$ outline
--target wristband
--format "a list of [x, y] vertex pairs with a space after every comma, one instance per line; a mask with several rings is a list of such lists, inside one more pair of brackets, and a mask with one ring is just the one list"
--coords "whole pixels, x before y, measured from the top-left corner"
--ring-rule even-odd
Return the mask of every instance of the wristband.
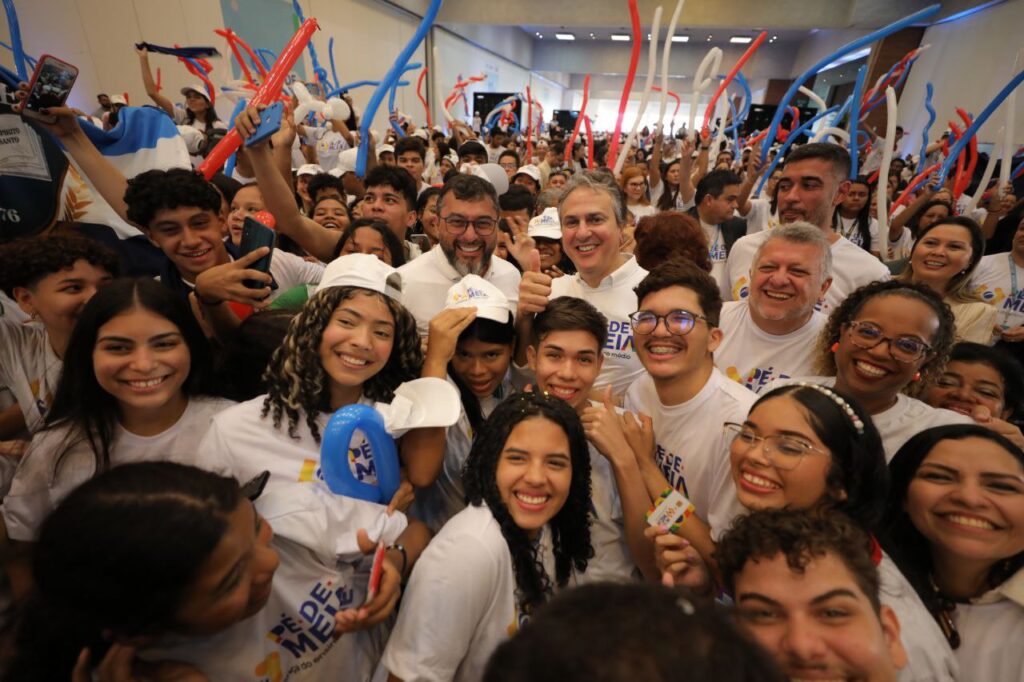
[[660, 495], [646, 515], [647, 525], [666, 527], [672, 532], [676, 532], [694, 512], [694, 506], [687, 498], [675, 489], [669, 488], [660, 494]]
[[408, 561], [407, 551], [403, 545], [399, 543], [395, 543], [386, 548], [389, 550], [397, 550], [402, 555], [402, 564], [400, 570], [400, 576], [404, 576], [406, 572]]

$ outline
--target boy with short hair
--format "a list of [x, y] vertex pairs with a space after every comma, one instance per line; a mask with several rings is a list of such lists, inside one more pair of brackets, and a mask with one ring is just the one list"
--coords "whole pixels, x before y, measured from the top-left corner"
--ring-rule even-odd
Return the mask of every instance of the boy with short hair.
[[573, 297], [558, 297], [550, 301], [544, 311], [535, 316], [527, 357], [528, 363], [536, 378], [536, 389], [566, 401], [581, 415], [590, 445], [593, 525], [590, 530], [595, 555], [579, 582], [629, 579], [637, 566], [645, 576], [656, 577], [658, 573], [653, 563], [653, 547], [644, 536], [644, 515], [650, 503], [634, 454], [623, 434], [620, 417], [607, 396], [603, 406], [592, 404], [588, 397], [601, 370], [603, 359], [602, 350], [607, 339], [607, 320], [596, 308], [584, 300]]

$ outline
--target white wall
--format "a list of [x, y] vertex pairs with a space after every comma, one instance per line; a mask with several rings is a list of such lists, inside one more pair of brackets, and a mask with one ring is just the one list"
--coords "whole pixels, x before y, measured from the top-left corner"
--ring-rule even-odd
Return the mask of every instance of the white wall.
[[[926, 31], [922, 43], [932, 45], [914, 64], [900, 98], [900, 122], [905, 128], [908, 142], [903, 151], [917, 154], [928, 115], [923, 105], [928, 81], [933, 84], [935, 92], [932, 101], [938, 116], [930, 134], [932, 140], [937, 139], [951, 118], [961, 123], [954, 109], [959, 106], [976, 115], [1011, 79], [1016, 50], [1022, 47], [1021, 28], [1024, 24], [1024, 2], [1017, 0], [992, 7], [959, 20], [931, 27]], [[1005, 124], [1005, 103], [980, 130], [978, 138], [980, 143], [993, 142], [1000, 127]], [[1015, 128], [1015, 144], [1024, 144], [1024, 88], [1019, 86], [1016, 91], [1017, 105]], [[1024, 57], [1018, 70], [1024, 67]]]

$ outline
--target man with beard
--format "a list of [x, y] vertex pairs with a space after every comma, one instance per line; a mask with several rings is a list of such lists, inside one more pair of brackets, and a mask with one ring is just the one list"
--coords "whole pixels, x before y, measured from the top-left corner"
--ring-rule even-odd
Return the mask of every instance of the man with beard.
[[492, 255], [497, 244], [499, 207], [496, 191], [489, 182], [476, 176], [460, 174], [445, 184], [437, 203], [439, 243], [430, 251], [399, 269], [403, 284], [402, 303], [416, 319], [419, 333], [423, 337], [427, 336], [430, 320], [442, 310], [448, 289], [468, 274], [477, 274], [497, 286], [505, 295], [515, 311], [521, 275], [513, 265]]
[[723, 339], [714, 355], [715, 363], [727, 376], [758, 393], [773, 380], [813, 374], [813, 346], [826, 317], [814, 309], [831, 284], [831, 251], [828, 241], [816, 226], [801, 222], [778, 227], [771, 231], [755, 253], [750, 274], [750, 295], [746, 300], [728, 302], [723, 305], [720, 323]]
[[[833, 283], [824, 296], [820, 309], [826, 314], [856, 288], [871, 282], [890, 278], [888, 270], [878, 259], [840, 235], [832, 228], [832, 217], [836, 207], [843, 201], [851, 184], [849, 180], [850, 160], [848, 152], [838, 145], [827, 143], [812, 143], [798, 147], [788, 155], [777, 188], [779, 218], [782, 225], [801, 221], [817, 226], [830, 242], [833, 267]], [[726, 268], [732, 300], [741, 300], [750, 294], [750, 273], [754, 254], [771, 232], [765, 231], [743, 236], [734, 245], [729, 255]]]

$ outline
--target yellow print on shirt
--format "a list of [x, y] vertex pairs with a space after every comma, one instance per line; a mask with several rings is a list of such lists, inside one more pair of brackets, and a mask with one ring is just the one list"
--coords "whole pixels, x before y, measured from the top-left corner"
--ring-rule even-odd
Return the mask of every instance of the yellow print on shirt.
[[748, 282], [747, 278], [744, 276], [740, 276], [732, 287], [732, 299], [737, 301], [747, 297], [749, 293]]
[[255, 667], [254, 672], [260, 679], [269, 682], [281, 682], [282, 678], [282, 670], [280, 656], [280, 652], [274, 651], [267, 656], [262, 662]]

